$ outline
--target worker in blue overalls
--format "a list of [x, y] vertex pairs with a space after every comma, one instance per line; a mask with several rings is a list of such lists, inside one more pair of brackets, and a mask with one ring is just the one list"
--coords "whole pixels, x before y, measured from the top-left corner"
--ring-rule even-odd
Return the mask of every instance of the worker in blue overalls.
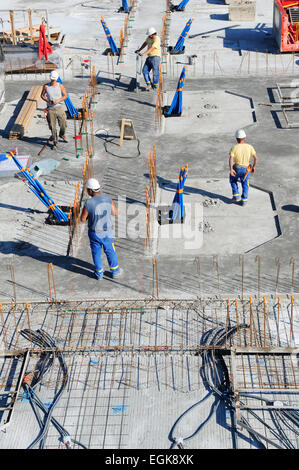
[[88, 194], [91, 198], [87, 200], [81, 214], [80, 220], [83, 222], [88, 221], [88, 233], [93, 260], [95, 267], [95, 275], [96, 279], [102, 279], [104, 274], [101, 252], [103, 247], [109, 265], [112, 278], [118, 277], [120, 273], [120, 269], [118, 263], [118, 259], [113, 241], [114, 233], [112, 226], [112, 221], [111, 214], [118, 217], [118, 212], [115, 204], [109, 196], [103, 195], [100, 194], [100, 185], [97, 179], [91, 178], [87, 180], [85, 187]]
[[[232, 189], [232, 200], [235, 202], [241, 202], [242, 207], [246, 205], [248, 199], [249, 181], [248, 181], [250, 173], [254, 173], [258, 159], [254, 148], [250, 144], [245, 143], [246, 135], [245, 131], [242, 129], [237, 130], [235, 135], [237, 142], [237, 144], [233, 146], [230, 152], [229, 164], [230, 170], [230, 182]], [[239, 192], [238, 181], [240, 181], [242, 186], [242, 196]], [[250, 165], [251, 156], [254, 164]]]

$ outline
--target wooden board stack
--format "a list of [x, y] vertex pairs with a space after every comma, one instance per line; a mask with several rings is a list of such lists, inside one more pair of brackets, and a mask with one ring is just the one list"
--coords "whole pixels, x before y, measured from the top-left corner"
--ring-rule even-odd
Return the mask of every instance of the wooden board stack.
[[40, 97], [42, 89], [42, 86], [38, 85], [31, 88], [27, 97], [13, 125], [9, 133], [9, 139], [11, 140], [18, 139], [23, 137], [29, 125], [31, 120], [35, 113], [40, 101]]

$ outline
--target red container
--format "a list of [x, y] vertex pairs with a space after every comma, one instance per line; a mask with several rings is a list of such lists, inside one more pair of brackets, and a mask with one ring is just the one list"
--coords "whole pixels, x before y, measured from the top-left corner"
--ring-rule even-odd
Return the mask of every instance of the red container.
[[291, 7], [299, 8], [299, 0], [274, 0], [273, 21], [273, 31], [276, 41], [281, 52], [290, 52], [299, 51], [299, 23], [291, 23], [290, 21], [288, 12]]

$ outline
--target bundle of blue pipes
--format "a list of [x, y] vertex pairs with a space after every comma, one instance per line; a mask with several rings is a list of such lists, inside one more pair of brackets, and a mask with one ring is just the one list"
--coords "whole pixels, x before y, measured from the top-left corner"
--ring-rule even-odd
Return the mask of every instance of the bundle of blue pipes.
[[112, 53], [119, 54], [119, 51], [111, 34], [104, 20], [103, 16], [101, 16], [101, 22], [105, 33], [110, 46], [111, 50]]
[[[13, 159], [14, 162], [28, 182], [29, 184], [29, 188], [39, 199], [47, 208], [48, 210], [52, 211], [56, 218], [60, 222], [67, 222], [69, 218], [68, 214], [62, 211], [47, 194], [43, 187], [32, 173], [31, 173], [29, 168], [25, 169], [15, 155], [15, 151], [10, 151], [4, 156], [8, 159]], [[0, 158], [4, 159], [3, 157]]]
[[176, 6], [176, 10], [178, 11], [183, 10], [189, 1], [190, 0], [182, 0], [180, 4]]
[[184, 217], [183, 196], [184, 187], [188, 174], [188, 164], [186, 164], [185, 167], [180, 169], [179, 180], [173, 202], [173, 210], [171, 218], [171, 222], [173, 222], [177, 217], [180, 212], [180, 219], [182, 222]]
[[191, 25], [194, 20], [193, 18], [190, 18], [186, 24], [186, 25], [181, 34], [175, 46], [174, 47], [174, 51], [182, 51], [183, 49], [184, 43], [188, 33], [190, 30]]
[[173, 100], [167, 113], [167, 115], [175, 114], [176, 115], [181, 115], [182, 111], [182, 90], [185, 82], [186, 66], [184, 66], [181, 73], [176, 92], [174, 96]]
[[122, 4], [123, 10], [125, 13], [129, 13], [130, 12], [130, 8], [128, 4], [127, 0], [122, 0]]
[[[79, 113], [77, 109], [75, 108], [70, 99], [68, 95], [67, 98], [64, 102], [71, 117], [77, 117]], [[57, 81], [61, 84], [63, 85], [63, 83], [60, 77], [58, 77]]]

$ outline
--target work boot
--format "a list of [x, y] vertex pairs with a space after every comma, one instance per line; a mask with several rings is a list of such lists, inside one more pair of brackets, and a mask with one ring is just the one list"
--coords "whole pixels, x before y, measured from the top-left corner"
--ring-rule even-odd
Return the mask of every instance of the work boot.
[[122, 270], [120, 269], [117, 273], [113, 274], [115, 273], [111, 273], [112, 277], [112, 279], [114, 279], [120, 277], [122, 274]]
[[152, 91], [152, 89], [151, 85], [147, 85], [145, 90], [148, 92]]
[[69, 142], [68, 139], [64, 136], [60, 136], [60, 138], [61, 138], [63, 142], [68, 143]]

